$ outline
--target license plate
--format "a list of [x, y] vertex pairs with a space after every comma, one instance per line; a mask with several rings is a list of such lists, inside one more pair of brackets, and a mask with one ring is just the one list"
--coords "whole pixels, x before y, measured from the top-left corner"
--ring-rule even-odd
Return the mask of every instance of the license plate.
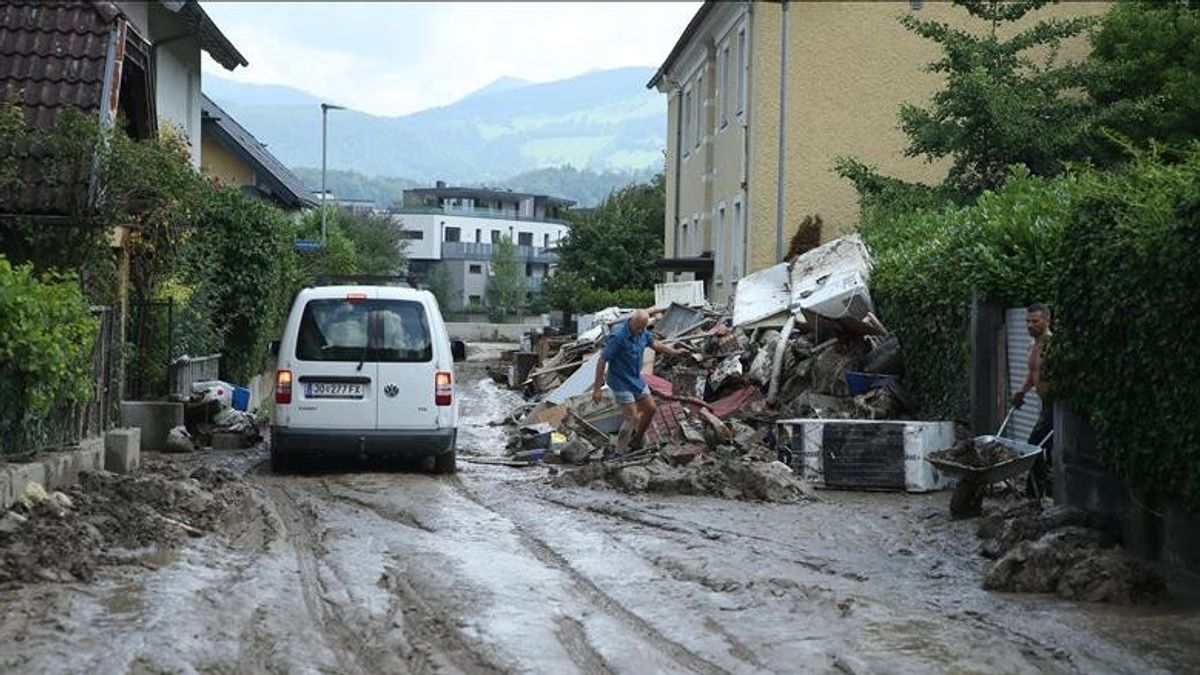
[[328, 383], [317, 382], [306, 384], [306, 396], [310, 398], [363, 398], [364, 394], [364, 385], [360, 383]]

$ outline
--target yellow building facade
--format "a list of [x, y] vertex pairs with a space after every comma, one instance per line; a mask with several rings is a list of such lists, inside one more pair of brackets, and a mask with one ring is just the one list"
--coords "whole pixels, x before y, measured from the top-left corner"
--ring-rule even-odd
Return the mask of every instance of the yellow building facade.
[[[898, 20], [907, 13], [976, 31], [984, 24], [948, 2], [707, 2], [703, 5], [650, 84], [668, 96], [665, 250], [666, 258], [712, 257], [712, 273], [706, 276], [708, 297], [718, 303], [731, 297], [741, 277], [779, 262], [800, 222], [809, 214], [821, 216], [823, 241], [858, 227], [857, 195], [852, 185], [833, 172], [837, 156], [853, 156], [891, 176], [933, 184], [943, 179], [949, 164], [903, 156], [908, 139], [899, 128], [898, 113], [902, 103], [925, 105], [944, 81], [924, 67], [942, 55], [937, 45], [906, 30]], [[1069, 17], [1104, 13], [1108, 3], [1070, 2], [1045, 8], [1026, 17], [1025, 24], [1050, 17]], [[1063, 49], [1065, 59], [1087, 53], [1081, 39]]]

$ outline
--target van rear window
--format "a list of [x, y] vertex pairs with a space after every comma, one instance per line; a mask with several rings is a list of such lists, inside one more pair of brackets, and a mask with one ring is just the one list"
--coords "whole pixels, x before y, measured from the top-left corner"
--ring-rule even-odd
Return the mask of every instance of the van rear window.
[[296, 347], [296, 359], [307, 361], [360, 362], [427, 362], [432, 360], [432, 342], [425, 309], [421, 303], [401, 300], [370, 300], [354, 302], [340, 299], [320, 299], [307, 302], [301, 318]]

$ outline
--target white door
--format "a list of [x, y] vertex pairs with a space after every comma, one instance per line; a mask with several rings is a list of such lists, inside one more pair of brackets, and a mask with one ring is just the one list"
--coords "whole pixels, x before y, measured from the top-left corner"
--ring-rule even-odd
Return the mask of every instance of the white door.
[[374, 350], [378, 360], [377, 429], [433, 429], [438, 427], [438, 408], [435, 395], [438, 369], [436, 364], [433, 331], [426, 306], [417, 300], [379, 299], [374, 302], [379, 332], [378, 350]]
[[289, 426], [307, 428], [366, 430], [375, 428], [377, 388], [377, 364], [370, 359], [371, 316], [371, 298], [365, 293], [349, 293], [344, 298], [321, 298], [309, 300], [302, 313], [298, 329], [294, 354], [291, 360], [293, 376], [293, 396], [289, 414]]
[[[1010, 309], [1005, 312], [1007, 353], [1009, 372], [1009, 383], [1008, 398], [1023, 386], [1028, 370], [1029, 352], [1034, 339], [1029, 335], [1026, 323], [1027, 310], [1022, 307]], [[1040, 414], [1042, 402], [1035, 391], [1031, 391], [1026, 395], [1024, 405], [1014, 413], [1003, 436], [1024, 442], [1029, 438]]]

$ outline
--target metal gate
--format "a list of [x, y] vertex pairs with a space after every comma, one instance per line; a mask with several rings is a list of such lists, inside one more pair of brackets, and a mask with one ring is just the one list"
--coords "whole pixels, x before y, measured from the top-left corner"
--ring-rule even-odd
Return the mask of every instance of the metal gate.
[[[1023, 307], [1005, 310], [1005, 330], [1007, 347], [1008, 375], [1008, 398], [1022, 387], [1028, 372], [1029, 352], [1034, 339], [1029, 335], [1025, 322], [1027, 310]], [[1041, 401], [1035, 390], [1026, 395], [1024, 405], [1014, 413], [1013, 417], [1005, 431], [1004, 436], [1024, 442], [1028, 439], [1036, 423], [1041, 411]]]

